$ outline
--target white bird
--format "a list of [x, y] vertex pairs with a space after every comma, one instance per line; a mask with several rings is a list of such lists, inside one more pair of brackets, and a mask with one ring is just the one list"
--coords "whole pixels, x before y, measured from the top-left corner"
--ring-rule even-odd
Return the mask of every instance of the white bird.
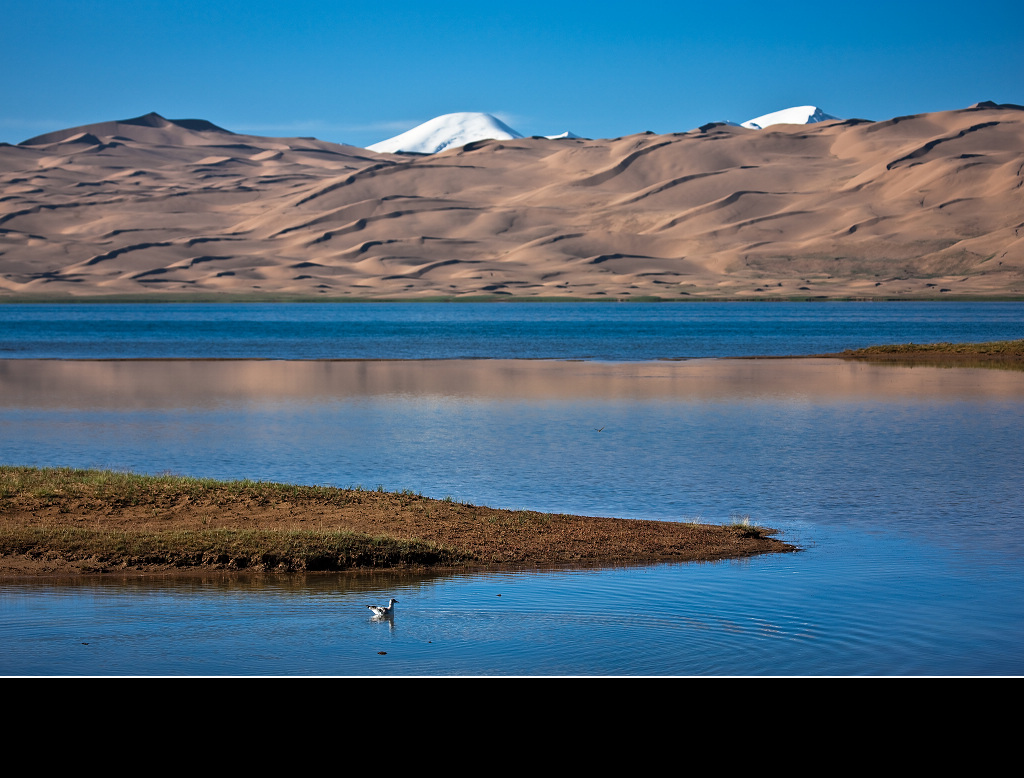
[[395, 598], [391, 598], [387, 607], [371, 605], [367, 606], [373, 613], [375, 617], [391, 617], [394, 613], [394, 605], [398, 602]]

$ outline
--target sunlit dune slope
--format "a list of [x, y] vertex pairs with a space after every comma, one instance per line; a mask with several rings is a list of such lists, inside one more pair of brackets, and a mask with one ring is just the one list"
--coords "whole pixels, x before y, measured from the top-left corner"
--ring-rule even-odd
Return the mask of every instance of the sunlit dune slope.
[[672, 135], [642, 134], [608, 140], [528, 138], [479, 142], [431, 156], [390, 155], [311, 139], [236, 135], [201, 120], [171, 121], [155, 115], [50, 133], [16, 146], [0, 146], [0, 296], [219, 293], [405, 298], [445, 295], [491, 295], [684, 299], [705, 296], [915, 296], [1024, 294], [1024, 108], [983, 103], [967, 109], [873, 122], [850, 120], [754, 129], [718, 124]]

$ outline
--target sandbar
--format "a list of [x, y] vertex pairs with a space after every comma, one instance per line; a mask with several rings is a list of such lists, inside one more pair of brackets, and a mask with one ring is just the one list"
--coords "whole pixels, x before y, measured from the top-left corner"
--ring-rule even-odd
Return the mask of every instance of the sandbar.
[[723, 525], [577, 516], [520, 510], [502, 510], [404, 492], [290, 486], [257, 482], [222, 482], [164, 476], [156, 477], [98, 471], [0, 467], [0, 578], [108, 574], [161, 574], [205, 572], [330, 572], [366, 569], [497, 569], [719, 561], [799, 549], [772, 536], [775, 532], [743, 522]]

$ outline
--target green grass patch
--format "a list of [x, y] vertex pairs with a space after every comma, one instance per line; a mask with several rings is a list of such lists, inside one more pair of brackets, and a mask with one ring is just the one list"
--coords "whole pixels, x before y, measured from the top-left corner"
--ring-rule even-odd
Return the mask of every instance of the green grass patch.
[[31, 527], [27, 528], [0, 528], [0, 554], [16, 554], [89, 562], [101, 569], [156, 566], [270, 570], [281, 572], [306, 571], [333, 571], [370, 567], [454, 565], [465, 560], [465, 554], [417, 540], [403, 540], [345, 532], [234, 530], [212, 530], [161, 532], [117, 532], [61, 527]]
[[351, 490], [322, 486], [306, 486], [247, 480], [224, 481], [213, 479], [171, 475], [142, 475], [129, 472], [64, 468], [39, 468], [6, 466], [0, 465], [0, 497], [24, 493], [43, 498], [57, 498], [90, 497], [119, 506], [153, 503], [157, 504], [189, 498], [197, 500], [217, 497], [250, 500], [259, 504], [269, 504], [291, 499], [315, 499], [333, 504], [345, 504], [351, 500]]
[[955, 343], [945, 342], [926, 344], [905, 343], [901, 344], [878, 345], [860, 349], [841, 351], [842, 356], [903, 355], [916, 355], [920, 354], [982, 356], [986, 355], [1012, 357], [1024, 357], [1024, 339], [1016, 340], [970, 343]]
[[[114, 530], [65, 526], [58, 521], [50, 526], [14, 526], [0, 521], [0, 555], [16, 554], [76, 561], [88, 561], [98, 569], [136, 568], [148, 566], [207, 567], [293, 571], [342, 570], [363, 567], [458, 565], [469, 557], [462, 552], [420, 540], [368, 535], [349, 531], [250, 529], [209, 529], [162, 531], [158, 529]], [[238, 502], [261, 506], [288, 503], [312, 502], [319, 506], [338, 507], [360, 502], [368, 493], [322, 486], [305, 486], [245, 480], [228, 481], [168, 475], [151, 476], [117, 471], [0, 466], [0, 518], [18, 500], [53, 506], [66, 514], [75, 504], [105, 510], [144, 506], [142, 510], [175, 507], [189, 500], [215, 511], [218, 505]], [[405, 492], [394, 495], [396, 500], [424, 499]]]

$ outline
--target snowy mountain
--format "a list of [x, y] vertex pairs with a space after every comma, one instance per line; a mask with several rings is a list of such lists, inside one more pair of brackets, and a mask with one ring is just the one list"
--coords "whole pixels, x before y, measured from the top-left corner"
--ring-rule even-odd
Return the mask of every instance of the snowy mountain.
[[469, 112], [442, 115], [430, 120], [406, 132], [394, 137], [366, 147], [370, 151], [389, 153], [408, 152], [426, 154], [434, 154], [450, 148], [457, 148], [475, 141], [488, 139], [507, 140], [524, 137], [490, 114]]
[[[489, 139], [508, 140], [525, 137], [492, 115], [478, 112], [462, 112], [439, 116], [399, 135], [366, 147], [370, 151], [385, 153], [401, 153], [435, 154], [447, 149], [458, 148], [472, 142]], [[730, 121], [725, 124], [753, 129], [762, 129], [777, 124], [808, 124], [837, 119], [814, 106], [798, 106], [770, 113], [739, 124]], [[583, 137], [568, 131], [560, 134], [543, 136], [549, 139], [578, 139]]]
[[798, 106], [774, 112], [760, 116], [742, 123], [743, 127], [750, 129], [762, 129], [777, 124], [810, 124], [839, 118], [825, 113], [820, 108], [813, 106]]

